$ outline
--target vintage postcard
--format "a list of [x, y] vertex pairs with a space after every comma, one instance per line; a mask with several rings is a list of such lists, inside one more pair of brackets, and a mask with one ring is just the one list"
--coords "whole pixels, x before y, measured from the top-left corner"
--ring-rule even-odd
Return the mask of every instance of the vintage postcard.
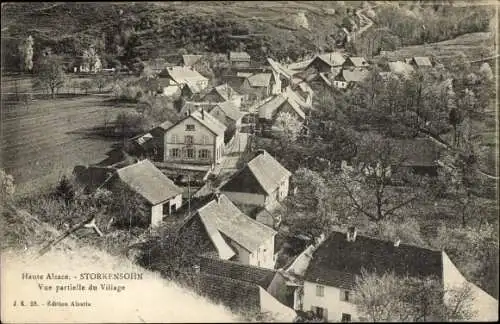
[[126, 2], [1, 2], [1, 32], [0, 173], [1, 317], [2, 323], [399, 322], [498, 321], [499, 223], [498, 186], [498, 1], [228, 1]]

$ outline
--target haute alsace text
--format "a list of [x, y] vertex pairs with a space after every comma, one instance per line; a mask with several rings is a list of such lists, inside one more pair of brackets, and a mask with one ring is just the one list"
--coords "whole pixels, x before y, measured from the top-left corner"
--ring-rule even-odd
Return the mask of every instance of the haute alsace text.
[[[71, 276], [67, 274], [61, 274], [53, 273], [41, 274], [21, 273], [21, 280], [31, 280], [36, 281], [39, 289], [44, 292], [54, 293], [81, 291], [86, 291], [93, 292], [102, 291], [119, 293], [125, 290], [127, 286], [120, 284], [116, 284], [111, 281], [116, 280], [143, 280], [143, 274], [134, 272], [126, 273], [122, 272], [112, 273], [94, 273], [87, 272], [78, 274], [80, 276]], [[74, 306], [78, 307], [82, 306], [87, 307], [92, 305], [87, 301], [75, 301], [67, 302], [50, 300], [41, 305], [49, 306]], [[41, 306], [35, 301], [15, 300], [13, 306]], [[88, 281], [82, 283], [74, 281]], [[58, 281], [53, 283], [49, 281]]]

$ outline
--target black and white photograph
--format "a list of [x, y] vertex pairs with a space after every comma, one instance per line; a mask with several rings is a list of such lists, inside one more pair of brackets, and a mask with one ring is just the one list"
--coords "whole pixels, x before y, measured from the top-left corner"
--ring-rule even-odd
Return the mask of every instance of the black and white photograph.
[[206, 323], [267, 322], [302, 323], [351, 322], [498, 322], [499, 285], [499, 217], [498, 14], [499, 1], [205, 1], [1, 2], [0, 193], [1, 323]]

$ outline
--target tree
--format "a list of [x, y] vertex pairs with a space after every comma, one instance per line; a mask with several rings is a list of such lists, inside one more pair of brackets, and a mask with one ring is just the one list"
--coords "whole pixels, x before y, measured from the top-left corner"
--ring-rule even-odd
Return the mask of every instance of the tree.
[[297, 138], [302, 128], [302, 122], [291, 114], [287, 112], [280, 112], [276, 118], [275, 125], [280, 132], [282, 132], [282, 135], [290, 141], [295, 141]]
[[54, 55], [50, 55], [42, 58], [41, 60], [37, 78], [36, 83], [42, 87], [50, 91], [52, 98], [55, 98], [56, 91], [61, 88], [64, 84], [66, 79], [62, 63], [60, 58]]
[[93, 79], [95, 85], [99, 91], [101, 93], [103, 89], [106, 85], [107, 84], [107, 80], [104, 76], [100, 75]]
[[2, 169], [0, 169], [0, 179], [1, 189], [0, 187], [1, 193], [1, 200], [5, 202], [10, 201], [13, 197], [15, 190], [14, 180], [13, 176], [8, 174]]
[[33, 67], [33, 51], [34, 41], [31, 35], [26, 38], [27, 39], [22, 42], [19, 48], [19, 49], [21, 57], [20, 63], [21, 61], [21, 70], [24, 71], [32, 71]]
[[134, 227], [146, 227], [150, 225], [150, 212], [144, 199], [130, 189], [125, 185], [118, 182], [112, 192], [112, 201], [107, 210], [112, 219], [110, 222], [115, 226], [121, 228], [131, 229]]
[[85, 91], [85, 94], [88, 94], [88, 90], [92, 88], [92, 85], [90, 81], [89, 80], [85, 80], [80, 83], [80, 88]]
[[83, 52], [83, 58], [84, 66], [91, 72], [97, 72], [101, 70], [102, 66], [100, 58], [96, 50], [92, 45], [91, 47]]
[[426, 192], [422, 188], [414, 187], [410, 190], [390, 185], [397, 173], [412, 183], [424, 187], [426, 183], [425, 178], [416, 176], [409, 171], [400, 168], [405, 158], [402, 152], [398, 152], [390, 140], [374, 137], [363, 137], [357, 151], [361, 152], [350, 166], [343, 160], [340, 174], [333, 176], [332, 181], [339, 184], [343, 192], [347, 195], [349, 206], [360, 215], [364, 215], [370, 220], [376, 222], [392, 217], [399, 216], [401, 211], [423, 197]]
[[356, 278], [355, 296], [354, 300], [362, 317], [371, 322], [386, 322], [445, 321], [468, 320], [473, 318], [471, 288], [467, 283], [461, 286], [442, 288], [440, 280], [430, 277], [423, 279], [396, 276], [393, 272], [380, 275], [363, 270], [360, 276]]

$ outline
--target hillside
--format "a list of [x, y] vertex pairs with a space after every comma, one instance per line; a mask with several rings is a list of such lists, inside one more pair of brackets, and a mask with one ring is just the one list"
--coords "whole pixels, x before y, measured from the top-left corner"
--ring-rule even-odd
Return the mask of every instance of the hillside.
[[145, 3], [77, 3], [35, 4], [11, 3], [2, 5], [2, 50], [6, 55], [5, 60], [13, 59], [8, 55], [15, 55], [18, 41], [30, 34], [35, 38], [35, 52], [49, 46], [56, 53], [71, 55], [81, 55], [81, 51], [88, 46], [91, 41], [97, 39], [102, 51], [117, 56], [123, 62], [139, 56], [142, 60], [175, 52], [181, 47], [189, 51], [201, 51], [224, 52], [228, 50], [242, 48], [257, 58], [269, 54], [278, 58], [288, 56], [294, 59], [308, 51], [312, 51], [319, 47], [326, 49], [331, 48], [343, 19], [347, 14], [347, 9], [359, 7], [361, 2], [301, 2], [297, 1], [277, 2], [269, 1], [258, 3], [244, 2], [177, 2]]

